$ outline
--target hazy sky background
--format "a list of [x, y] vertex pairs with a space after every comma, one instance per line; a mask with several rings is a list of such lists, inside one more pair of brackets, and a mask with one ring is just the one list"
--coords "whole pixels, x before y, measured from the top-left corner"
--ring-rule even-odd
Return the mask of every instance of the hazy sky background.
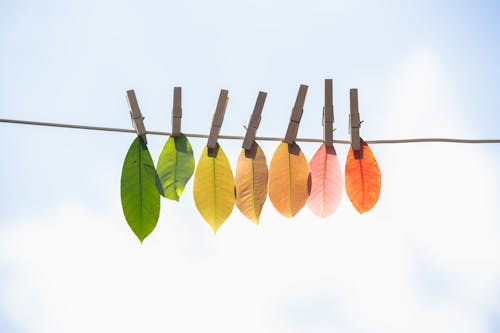
[[[215, 237], [194, 206], [191, 181], [179, 203], [163, 201], [158, 227], [141, 246], [126, 223], [121, 211], [119, 187], [122, 162], [134, 135], [0, 124], [0, 333], [133, 332], [371, 332], [450, 332], [491, 333], [500, 331], [500, 145], [423, 144], [371, 146], [382, 170], [382, 194], [374, 210], [359, 216], [345, 194], [337, 213], [324, 221], [313, 216], [306, 208], [290, 221], [280, 216], [267, 200], [259, 227], [246, 220], [236, 208]], [[310, 86], [298, 136], [320, 138], [324, 78], [334, 79], [335, 138], [348, 139], [348, 88], [358, 87], [363, 138], [370, 139], [425, 137], [499, 138], [500, 118], [498, 96], [500, 81], [500, 5], [494, 1], [175, 1], [6, 1], [0, 1], [0, 117], [120, 127], [131, 127], [124, 91], [134, 88], [149, 130], [170, 130], [173, 86], [183, 86], [183, 131], [207, 134], [221, 87], [229, 90], [229, 103], [221, 133], [242, 135], [259, 90], [269, 92], [258, 135], [284, 136], [299, 84]], [[241, 141], [220, 141], [235, 169]], [[147, 141], [156, 162], [166, 138], [149, 135]], [[261, 143], [269, 162], [278, 142], [265, 142]], [[304, 143], [300, 144], [309, 160], [320, 145]], [[191, 139], [197, 161], [206, 141]], [[343, 166], [348, 146], [336, 145]]]

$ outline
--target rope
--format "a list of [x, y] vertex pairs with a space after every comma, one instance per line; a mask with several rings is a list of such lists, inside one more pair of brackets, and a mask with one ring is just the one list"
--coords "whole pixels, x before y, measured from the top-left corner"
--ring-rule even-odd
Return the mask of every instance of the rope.
[[[135, 129], [130, 129], [106, 127], [57, 123], [7, 119], [0, 119], [0, 123], [5, 123], [29, 125], [53, 127], [101, 131], [113, 132], [136, 133]], [[467, 139], [445, 138], [411, 138], [409, 139], [372, 140], [365, 140], [369, 144], [390, 144], [411, 143], [434, 142], [457, 143], [470, 143], [474, 144], [483, 143], [500, 143], [500, 139]], [[244, 136], [228, 135], [220, 135], [219, 139], [236, 140], [243, 140]], [[283, 138], [275, 137], [261, 137], [257, 136], [255, 140], [268, 141], [283, 141]], [[309, 138], [297, 138], [296, 142], [323, 142], [323, 139]], [[199, 138], [208, 138], [208, 135], [204, 134], [188, 133], [183, 133], [186, 137]], [[170, 136], [171, 132], [151, 131], [146, 131], [146, 134], [153, 135]], [[347, 140], [333, 140], [333, 143], [342, 144], [350, 144], [351, 142]]]

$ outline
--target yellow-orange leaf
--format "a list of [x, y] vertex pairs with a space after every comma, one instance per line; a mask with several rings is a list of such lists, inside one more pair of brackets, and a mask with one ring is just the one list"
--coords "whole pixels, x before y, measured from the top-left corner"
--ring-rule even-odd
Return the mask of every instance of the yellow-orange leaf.
[[260, 146], [254, 142], [250, 151], [242, 150], [239, 157], [237, 166], [235, 179], [236, 199], [236, 204], [241, 212], [249, 219], [258, 224], [261, 211], [267, 196], [268, 188], [268, 169], [265, 155]]
[[310, 186], [309, 177], [310, 175], [308, 162], [300, 148], [296, 143], [290, 144], [283, 142], [278, 147], [274, 154], [270, 165], [269, 176], [269, 197], [274, 206], [280, 213], [286, 217], [292, 217], [298, 213], [304, 206], [308, 198], [310, 190]]
[[374, 207], [379, 198], [381, 186], [381, 173], [376, 160], [369, 146], [362, 140], [360, 150], [354, 153], [351, 146], [347, 158], [345, 172], [345, 181], [346, 191], [350, 200], [359, 213], [363, 213]]
[[207, 146], [205, 146], [197, 167], [194, 180], [193, 190], [194, 200], [197, 208], [202, 216], [212, 228], [215, 233], [230, 215], [233, 209], [235, 201], [234, 194], [234, 180], [231, 168], [228, 160], [223, 150], [219, 146], [215, 149], [216, 153], [210, 152]]

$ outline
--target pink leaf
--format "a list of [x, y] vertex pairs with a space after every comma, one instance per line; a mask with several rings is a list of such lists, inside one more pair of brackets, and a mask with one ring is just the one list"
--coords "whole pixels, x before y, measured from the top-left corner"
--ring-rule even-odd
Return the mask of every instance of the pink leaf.
[[311, 192], [308, 201], [308, 206], [313, 213], [323, 218], [333, 214], [336, 210], [342, 197], [343, 181], [341, 170], [337, 155], [333, 146], [326, 146], [323, 143], [310, 161], [311, 181]]

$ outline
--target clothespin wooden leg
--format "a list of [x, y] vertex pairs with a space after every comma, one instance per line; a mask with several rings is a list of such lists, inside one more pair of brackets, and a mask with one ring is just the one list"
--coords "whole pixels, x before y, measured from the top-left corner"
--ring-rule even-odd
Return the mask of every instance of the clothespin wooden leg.
[[359, 151], [361, 147], [360, 130], [360, 118], [358, 106], [358, 89], [350, 89], [350, 118], [351, 140], [351, 146], [354, 152]]
[[173, 137], [181, 135], [181, 127], [182, 111], [181, 100], [182, 92], [182, 88], [180, 87], [175, 87], [174, 90], [173, 106], [172, 117], [172, 137]]
[[287, 132], [285, 137], [284, 142], [291, 144], [295, 142], [301, 118], [303, 113], [303, 109], [307, 92], [308, 86], [306, 85], [301, 85], [298, 92], [294, 107], [293, 107]]
[[144, 144], [147, 144], [146, 134], [146, 130], [143, 121], [144, 118], [140, 110], [134, 90], [127, 90], [127, 100], [129, 104], [130, 110], [130, 114], [132, 119], [133, 125], [138, 135], [142, 140]]
[[216, 110], [213, 117], [212, 124], [210, 132], [207, 143], [208, 151], [210, 156], [217, 156], [217, 150], [218, 144], [217, 142], [224, 117], [228, 101], [228, 90], [220, 90], [220, 92]]
[[243, 149], [245, 149], [247, 157], [252, 157], [255, 152], [252, 153], [252, 148], [254, 145], [257, 130], [260, 124], [262, 111], [264, 106], [265, 100], [267, 96], [267, 93], [260, 91], [255, 106], [249, 121], [245, 137], [242, 146]]
[[325, 79], [325, 104], [323, 112], [324, 141], [326, 147], [330, 147], [328, 146], [333, 146], [333, 124], [334, 120], [333, 109], [333, 84], [332, 79]]

